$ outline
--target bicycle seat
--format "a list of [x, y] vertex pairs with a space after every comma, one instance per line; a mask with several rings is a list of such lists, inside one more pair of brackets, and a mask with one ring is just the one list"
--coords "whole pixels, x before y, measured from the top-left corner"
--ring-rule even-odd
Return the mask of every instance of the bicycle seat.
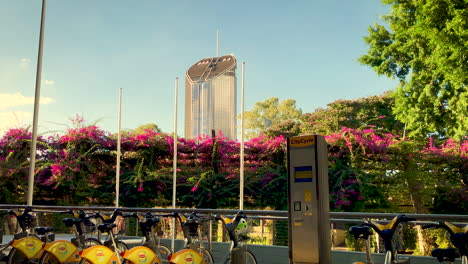
[[40, 235], [45, 235], [47, 233], [54, 231], [54, 228], [52, 227], [37, 227], [34, 229], [37, 234]]
[[78, 224], [82, 222], [82, 220], [78, 218], [66, 218], [61, 221], [66, 225], [64, 226], [71, 227], [74, 225]]
[[102, 224], [99, 224], [97, 227], [98, 230], [103, 233], [110, 233], [112, 229], [116, 227], [117, 225], [113, 223], [106, 223]]
[[364, 239], [368, 239], [368, 238], [372, 233], [372, 231], [370, 227], [364, 226], [352, 226], [349, 228], [349, 232], [353, 235], [355, 239], [361, 238]]
[[460, 255], [457, 249], [453, 248], [440, 249], [438, 248], [432, 251], [432, 256], [438, 258], [436, 259], [440, 262], [447, 261], [454, 262], [456, 258], [458, 258], [461, 256]]

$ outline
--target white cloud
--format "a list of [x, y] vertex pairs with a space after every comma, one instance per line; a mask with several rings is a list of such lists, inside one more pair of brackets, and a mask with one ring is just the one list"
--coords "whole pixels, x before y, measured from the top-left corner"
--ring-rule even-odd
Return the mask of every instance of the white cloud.
[[16, 111], [18, 112], [0, 112], [0, 133], [7, 129], [20, 127], [24, 126], [25, 123], [31, 123], [32, 117], [32, 113], [30, 112]]
[[[22, 105], [27, 105], [34, 104], [34, 97], [26, 97], [19, 93], [9, 94], [4, 93], [6, 94], [0, 94], [0, 110], [7, 109], [11, 107]], [[53, 100], [53, 99], [49, 97], [41, 97], [40, 99], [40, 103], [43, 104], [48, 104], [54, 101]]]
[[53, 80], [43, 80], [44, 85], [50, 85], [50, 86], [55, 84], [55, 81]]
[[27, 58], [21, 58], [19, 64], [20, 69], [26, 70], [27, 69], [28, 69], [31, 63], [31, 59]]

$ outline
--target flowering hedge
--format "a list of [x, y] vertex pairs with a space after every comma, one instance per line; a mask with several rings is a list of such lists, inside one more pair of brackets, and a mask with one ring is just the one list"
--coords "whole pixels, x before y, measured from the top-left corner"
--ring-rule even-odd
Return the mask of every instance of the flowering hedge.
[[[407, 210], [405, 204], [419, 212], [430, 210], [447, 212], [446, 203], [452, 204], [451, 211], [456, 213], [468, 209], [467, 181], [468, 161], [468, 143], [449, 140], [436, 144], [432, 139], [427, 143], [416, 142], [370, 128], [364, 129], [352, 129], [344, 127], [341, 131], [324, 137], [329, 144], [330, 204], [332, 209], [347, 211], [370, 210], [376, 211], [393, 210]], [[70, 129], [63, 135], [57, 135], [47, 138], [39, 137], [35, 184], [35, 204], [81, 205], [112, 205], [115, 196], [116, 136], [105, 132], [96, 126], [83, 126]], [[216, 137], [178, 138], [177, 204], [183, 207], [215, 208], [238, 206], [239, 181], [239, 155], [240, 143], [220, 135]], [[122, 149], [120, 199], [122, 206], [170, 206], [172, 196], [172, 159], [174, 151], [174, 139], [170, 135], [147, 130], [141, 134], [127, 133], [122, 138]], [[246, 207], [287, 209], [286, 139], [281, 136], [272, 138], [264, 135], [245, 142], [245, 183]], [[27, 183], [28, 160], [31, 135], [26, 129], [11, 129], [0, 140], [0, 176], [3, 182], [0, 197], [0, 203], [24, 203]]]

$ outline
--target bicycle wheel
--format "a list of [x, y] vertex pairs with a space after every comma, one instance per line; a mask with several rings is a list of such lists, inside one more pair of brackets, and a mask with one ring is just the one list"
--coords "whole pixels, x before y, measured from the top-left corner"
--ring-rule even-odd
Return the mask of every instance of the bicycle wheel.
[[80, 264], [93, 264], [91, 262], [84, 258], [82, 258], [79, 263]]
[[42, 255], [39, 261], [40, 264], [60, 264], [60, 262], [54, 255], [49, 252], [45, 251]]
[[198, 251], [203, 257], [203, 258], [205, 262], [205, 264], [213, 264], [214, 262], [213, 256], [212, 256], [211, 252], [204, 248], [199, 248]]
[[102, 244], [98, 239], [94, 238], [86, 238], [84, 242], [84, 248], [88, 248], [92, 246], [98, 245], [102, 245]]
[[253, 253], [246, 249], [244, 252], [244, 256], [242, 257], [244, 260], [244, 262], [242, 263], [249, 264], [257, 264], [256, 258], [255, 257]]
[[15, 248], [12, 248], [8, 256], [8, 260], [7, 263], [10, 264], [26, 264], [37, 263], [38, 261], [38, 259], [28, 259], [26, 255], [19, 250]]
[[116, 241], [116, 245], [118, 249], [119, 253], [121, 253], [127, 250], [128, 250], [128, 246], [123, 242], [121, 241]]
[[172, 251], [169, 247], [163, 244], [158, 244], [155, 251], [157, 255], [161, 262], [162, 263], [169, 263], [168, 258], [169, 255], [171, 255]]
[[392, 255], [391, 251], [387, 251], [385, 257], [385, 259], [384, 264], [391, 264], [392, 262]]
[[258, 262], [257, 261], [253, 253], [249, 250], [245, 248], [235, 248], [231, 253], [231, 259], [229, 263], [238, 263], [251, 264], [255, 264]]

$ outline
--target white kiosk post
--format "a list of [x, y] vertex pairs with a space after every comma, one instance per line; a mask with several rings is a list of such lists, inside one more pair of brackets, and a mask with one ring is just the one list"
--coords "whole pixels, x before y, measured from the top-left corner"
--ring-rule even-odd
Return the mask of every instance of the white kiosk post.
[[322, 136], [316, 135], [307, 135], [288, 138], [287, 144], [288, 160], [288, 197], [289, 207], [288, 211], [289, 215], [289, 255], [290, 263], [297, 264], [331, 264], [330, 222], [329, 221], [329, 197], [327, 144]]

